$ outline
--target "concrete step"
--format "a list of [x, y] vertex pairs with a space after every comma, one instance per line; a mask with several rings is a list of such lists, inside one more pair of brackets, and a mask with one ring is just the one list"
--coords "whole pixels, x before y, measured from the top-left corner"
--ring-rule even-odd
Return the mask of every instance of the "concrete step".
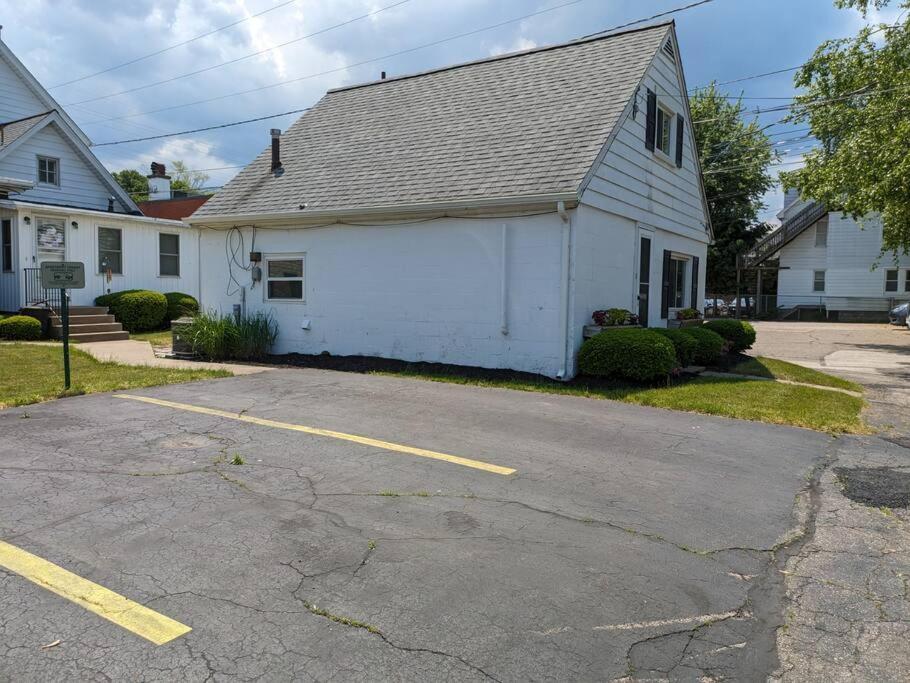
[[129, 333], [125, 331], [115, 331], [113, 332], [92, 332], [73, 334], [70, 335], [70, 340], [74, 342], [97, 342], [110, 341], [129, 340]]
[[[70, 324], [89, 324], [110, 323], [114, 323], [115, 319], [113, 315], [108, 314], [106, 315], [86, 315], [70, 316]], [[56, 317], [52, 317], [50, 321], [51, 327], [58, 327], [62, 326], [62, 320]]]
[[[118, 332], [123, 331], [121, 323], [98, 323], [96, 324], [71, 324], [69, 328], [71, 337], [75, 334], [88, 333], [111, 332]], [[62, 328], [51, 328], [51, 335], [57, 338], [62, 337]]]
[[108, 308], [101, 306], [72, 306], [69, 308], [70, 316], [79, 315], [103, 315], [108, 313]]

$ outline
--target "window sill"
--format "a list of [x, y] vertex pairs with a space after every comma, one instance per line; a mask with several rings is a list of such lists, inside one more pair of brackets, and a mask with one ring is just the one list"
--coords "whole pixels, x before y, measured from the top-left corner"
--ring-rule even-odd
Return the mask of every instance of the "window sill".
[[182, 277], [178, 274], [179, 275], [162, 275], [160, 274], [156, 276], [160, 279], [179, 279]]
[[263, 303], [274, 304], [290, 304], [297, 305], [306, 304], [306, 300], [286, 299], [271, 299], [265, 298]]
[[655, 147], [655, 149], [651, 155], [661, 163], [671, 169], [677, 170], [677, 167], [673, 158], [666, 154], [662, 151]]

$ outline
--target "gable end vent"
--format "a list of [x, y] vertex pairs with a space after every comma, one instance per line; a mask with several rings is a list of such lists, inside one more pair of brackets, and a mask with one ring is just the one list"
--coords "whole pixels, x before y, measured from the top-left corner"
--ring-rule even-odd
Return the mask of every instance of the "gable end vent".
[[675, 52], [673, 47], [672, 40], [668, 39], [662, 48], [664, 53], [672, 60], [675, 62], [676, 60]]

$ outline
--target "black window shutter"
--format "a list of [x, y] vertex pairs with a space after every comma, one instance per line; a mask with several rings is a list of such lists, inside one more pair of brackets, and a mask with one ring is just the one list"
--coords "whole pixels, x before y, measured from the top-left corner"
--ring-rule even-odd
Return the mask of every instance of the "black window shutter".
[[653, 152], [655, 148], [656, 125], [657, 109], [657, 97], [655, 92], [647, 88], [646, 122], [645, 141], [646, 149]]
[[699, 257], [693, 255], [692, 260], [691, 294], [690, 307], [700, 309], [698, 296], [699, 282]]
[[669, 301], [671, 284], [670, 279], [671, 251], [664, 249], [663, 256], [662, 281], [661, 316], [661, 318], [668, 319], [669, 315]]
[[676, 166], [681, 168], [683, 161], [683, 140], [685, 121], [682, 115], [677, 115], [677, 126], [676, 149]]

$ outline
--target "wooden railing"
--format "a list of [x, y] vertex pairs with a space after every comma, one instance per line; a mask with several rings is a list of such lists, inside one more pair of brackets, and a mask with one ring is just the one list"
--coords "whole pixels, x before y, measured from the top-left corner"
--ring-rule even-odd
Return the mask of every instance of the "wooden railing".
[[827, 214], [827, 207], [822, 204], [813, 202], [789, 219], [779, 228], [761, 240], [748, 252], [742, 256], [742, 266], [748, 268], [757, 266], [775, 254], [783, 247]]

